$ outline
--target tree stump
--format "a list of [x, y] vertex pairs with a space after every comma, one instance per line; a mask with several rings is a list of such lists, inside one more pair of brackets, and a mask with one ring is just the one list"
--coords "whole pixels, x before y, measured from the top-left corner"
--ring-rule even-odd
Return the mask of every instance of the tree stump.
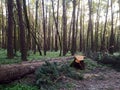
[[76, 68], [77, 69], [84, 70], [85, 68], [84, 57], [86, 56], [82, 56], [76, 55], [75, 57], [74, 55], [74, 60], [71, 64], [70, 66]]

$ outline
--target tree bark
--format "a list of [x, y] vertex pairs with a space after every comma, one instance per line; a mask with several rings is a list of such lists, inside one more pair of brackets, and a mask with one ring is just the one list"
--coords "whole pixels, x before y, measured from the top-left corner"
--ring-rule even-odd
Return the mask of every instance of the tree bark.
[[4, 18], [3, 5], [1, 1], [1, 7], [2, 13], [1, 24], [2, 36], [1, 43], [1, 47], [5, 49], [5, 27], [4, 22], [5, 22]]
[[98, 36], [99, 26], [99, 22], [100, 18], [99, 20], [100, 16], [99, 14], [100, 10], [100, 0], [99, 1], [97, 11], [97, 16], [95, 26], [95, 43], [94, 41], [95, 45], [94, 43], [95, 47], [95, 51], [98, 51]]
[[25, 18], [26, 24], [26, 26], [28, 30], [26, 31], [28, 31], [27, 38], [27, 50], [31, 49], [30, 46], [31, 46], [31, 42], [29, 41], [31, 41], [30, 30], [30, 25], [28, 17], [26, 4], [26, 0], [23, 0], [23, 6]]
[[101, 46], [101, 50], [105, 49], [103, 48], [106, 47], [106, 43], [105, 45], [106, 41], [105, 37], [106, 31], [107, 22], [108, 14], [108, 10], [109, 4], [109, 0], [107, 1], [107, 5], [106, 9], [107, 11], [106, 12], [105, 21], [103, 34], [102, 39]]
[[[43, 64], [46, 62], [40, 61], [36, 61], [28, 62], [30, 61], [26, 61], [24, 62], [20, 63], [22, 64], [17, 64], [5, 65], [1, 65], [0, 68], [0, 84], [9, 83], [13, 81], [14, 80], [20, 79], [21, 78], [27, 75], [35, 72], [35, 70]], [[62, 58], [56, 58], [45, 60], [50, 62], [52, 63], [53, 62], [67, 62], [69, 60], [73, 59], [73, 57], [64, 57]]]
[[44, 39], [44, 55], [46, 55], [46, 47], [47, 49], [46, 44], [46, 30], [45, 19], [45, 15], [44, 4], [44, 0], [42, 0], [43, 13], [43, 27]]
[[49, 9], [49, 15], [48, 28], [48, 34], [47, 32], [48, 36], [47, 41], [48, 45], [47, 46], [47, 50], [48, 50], [52, 49], [50, 48], [51, 44], [51, 28], [52, 30], [51, 25], [52, 27], [51, 22], [51, 17], [50, 19], [51, 13]]
[[8, 35], [7, 40], [7, 58], [11, 59], [14, 58], [13, 47], [14, 47], [13, 40], [13, 32], [14, 28], [13, 17], [13, 0], [9, 1], [11, 0], [7, 0], [8, 12], [8, 27], [7, 32], [8, 30], [7, 37]]
[[60, 55], [61, 57], [61, 53], [62, 45], [61, 40], [59, 32], [58, 24], [58, 20], [59, 8], [59, 0], [58, 0], [57, 11], [57, 20], [55, 17], [54, 4], [53, 0], [51, 0], [52, 4], [53, 13], [53, 17], [55, 24], [56, 29], [55, 38], [55, 51], [59, 50], [58, 49], [57, 42], [57, 37], [58, 37], [60, 45]]
[[[92, 18], [92, 0], [88, 0], [89, 12], [89, 19], [88, 24], [87, 37], [87, 48], [92, 50], [93, 52], [93, 45], [94, 47], [93, 42], [93, 31]], [[90, 45], [89, 43], [90, 41]], [[90, 36], [91, 36], [91, 37], [90, 38]]]
[[75, 18], [76, 6], [76, 0], [73, 0], [73, 21], [72, 34], [72, 41], [71, 54], [74, 55], [76, 51], [76, 47], [75, 44], [76, 46], [75, 42], [76, 44], [75, 39], [75, 30], [76, 32], [75, 27], [75, 20], [76, 16]]
[[76, 46], [78, 46], [77, 43], [78, 31], [78, 25], [79, 21], [78, 23], [79, 19], [80, 9], [80, 0], [78, 2], [77, 14], [76, 19], [76, 26], [75, 30], [76, 28], [75, 37], [75, 46], [76, 50], [74, 51], [76, 51], [78, 47]]
[[28, 60], [27, 59], [27, 55], [26, 42], [25, 33], [25, 29], [23, 19], [22, 12], [22, 8], [21, 1], [20, 0], [16, 0], [17, 4], [18, 14], [19, 21], [20, 35], [20, 43], [21, 55], [21, 59], [24, 61]]
[[111, 1], [111, 32], [109, 42], [109, 53], [113, 54], [115, 46], [115, 40], [114, 35], [113, 22], [114, 24], [113, 19], [114, 15], [113, 11], [113, 7], [112, 2], [113, 4], [112, 0]]
[[67, 1], [63, 0], [63, 56], [65, 56], [67, 52], [67, 23], [66, 10], [66, 2]]
[[80, 35], [79, 48], [80, 53], [81, 52], [83, 48], [83, 44], [82, 46], [83, 42], [83, 37], [82, 39], [83, 34], [82, 36], [83, 32], [82, 34], [83, 28], [83, 24], [82, 19], [83, 21], [82, 15], [83, 17], [82, 13], [83, 15], [82, 4], [81, 2], [81, 8], [80, 21]]
[[68, 36], [69, 34], [68, 39], [68, 50], [72, 49], [71, 48], [71, 38], [72, 30], [73, 18], [73, 13], [72, 13], [70, 25], [69, 32]]
[[[14, 18], [13, 22], [14, 20], [14, 55], [16, 55], [17, 49], [17, 43], [16, 45], [17, 41], [17, 34], [16, 29], [17, 31], [16, 24], [16, 16], [15, 14], [13, 20]], [[15, 10], [14, 14], [16, 12]]]
[[[38, 24], [38, 0], [36, 0], [36, 7], [35, 20], [35, 37], [38, 37], [36, 36]], [[35, 49], [37, 49], [35, 41], [33, 41], [34, 53], [35, 54], [37, 50]]]

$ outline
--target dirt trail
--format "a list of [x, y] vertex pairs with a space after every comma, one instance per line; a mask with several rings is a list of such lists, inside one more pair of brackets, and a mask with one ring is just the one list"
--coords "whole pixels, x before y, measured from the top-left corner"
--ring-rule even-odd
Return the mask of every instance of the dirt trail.
[[115, 70], [108, 67], [105, 67], [101, 69], [100, 68], [96, 68], [93, 73], [93, 71], [92, 71], [88, 73], [85, 73], [84, 76], [85, 79], [81, 81], [71, 80], [73, 79], [68, 79], [68, 82], [74, 83], [72, 84], [76, 87], [72, 90], [120, 90], [120, 72], [115, 71]]

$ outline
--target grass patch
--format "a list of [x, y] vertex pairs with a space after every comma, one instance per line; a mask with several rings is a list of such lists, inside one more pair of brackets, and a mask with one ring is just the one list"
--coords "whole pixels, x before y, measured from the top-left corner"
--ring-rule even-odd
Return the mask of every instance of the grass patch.
[[[0, 64], [10, 64], [23, 62], [21, 60], [21, 55], [19, 51], [17, 52], [15, 57], [12, 59], [7, 59], [7, 51], [3, 49], [0, 49]], [[35, 53], [34, 55], [32, 51], [27, 52], [29, 53], [29, 56], [27, 57], [29, 61], [34, 60], [43, 60], [47, 59], [61, 57], [59, 55], [59, 51], [55, 52], [52, 52], [48, 51], [46, 56], [42, 55], [44, 56], [40, 56], [38, 51], [37, 53], [36, 51], [36, 55]], [[68, 52], [66, 56], [70, 56], [70, 52], [69, 54]]]
[[0, 90], [39, 90], [37, 86], [33, 86], [25, 84], [17, 83], [13, 83], [15, 84], [4, 85], [0, 85]]
[[14, 59], [7, 59], [7, 51], [3, 49], [0, 49], [0, 64], [8, 64], [17, 63], [21, 62], [21, 61], [20, 57], [14, 57]]

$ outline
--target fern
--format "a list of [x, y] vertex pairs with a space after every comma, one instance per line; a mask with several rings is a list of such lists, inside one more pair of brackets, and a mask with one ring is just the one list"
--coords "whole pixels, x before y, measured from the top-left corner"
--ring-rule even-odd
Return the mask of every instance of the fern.
[[63, 64], [65, 65], [58, 65], [60, 64], [53, 62], [55, 63], [51, 63], [47, 62], [46, 63], [36, 70], [35, 74], [36, 76], [36, 83], [39, 88], [43, 88], [41, 87], [48, 88], [46, 87], [54, 85], [58, 83], [59, 83], [59, 80], [60, 82], [63, 76], [68, 77], [79, 80], [83, 79], [83, 75], [82, 74], [77, 72], [73, 67], [72, 69], [69, 65]]

